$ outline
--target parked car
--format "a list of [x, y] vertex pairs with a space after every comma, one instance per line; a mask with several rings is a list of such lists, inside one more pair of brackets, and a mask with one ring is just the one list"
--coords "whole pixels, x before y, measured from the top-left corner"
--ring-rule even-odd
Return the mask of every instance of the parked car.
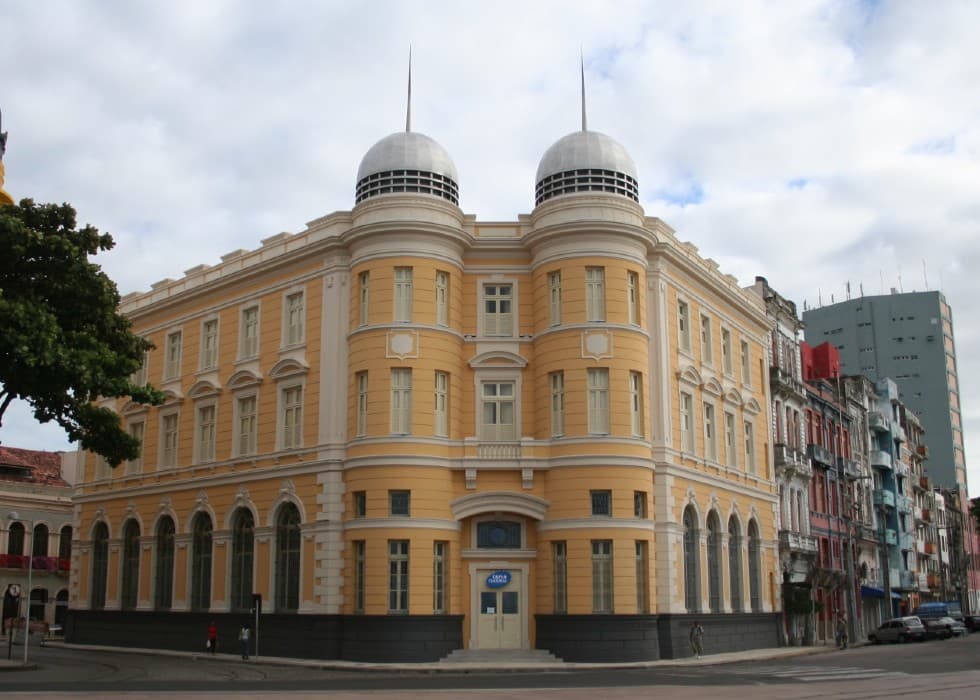
[[951, 617], [943, 617], [937, 619], [937, 624], [944, 626], [947, 629], [951, 636], [965, 636], [970, 632], [962, 621]]
[[883, 623], [874, 631], [868, 634], [868, 639], [874, 643], [891, 642], [904, 643], [908, 641], [923, 641], [926, 636], [926, 629], [919, 617], [913, 616], [907, 616], [890, 620]]
[[952, 618], [946, 617], [937, 617], [935, 618], [923, 618], [922, 621], [925, 627], [927, 640], [936, 639], [942, 640], [947, 639], [953, 636], [952, 626], [954, 622]]
[[967, 628], [970, 632], [977, 632], [980, 628], [980, 615], [970, 615], [964, 617], [964, 623]]

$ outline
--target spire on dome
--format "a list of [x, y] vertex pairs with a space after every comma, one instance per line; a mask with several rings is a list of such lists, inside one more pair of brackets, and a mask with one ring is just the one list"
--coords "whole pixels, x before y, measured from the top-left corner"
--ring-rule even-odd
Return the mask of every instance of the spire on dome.
[[582, 130], [583, 132], [587, 131], [586, 104], [585, 86], [584, 67], [584, 53], [580, 48], [581, 72], [581, 99], [582, 121]]
[[406, 113], [406, 132], [411, 132], [411, 105], [412, 89], [411, 78], [412, 56], [412, 49], [410, 44], [408, 74], [407, 106]]

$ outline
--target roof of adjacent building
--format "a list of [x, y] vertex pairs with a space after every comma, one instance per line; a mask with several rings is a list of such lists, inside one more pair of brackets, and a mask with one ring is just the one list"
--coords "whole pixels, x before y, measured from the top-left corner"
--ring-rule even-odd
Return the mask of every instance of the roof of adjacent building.
[[51, 486], [69, 487], [69, 485], [62, 476], [62, 453], [6, 447], [0, 446], [0, 481], [8, 481], [25, 482]]

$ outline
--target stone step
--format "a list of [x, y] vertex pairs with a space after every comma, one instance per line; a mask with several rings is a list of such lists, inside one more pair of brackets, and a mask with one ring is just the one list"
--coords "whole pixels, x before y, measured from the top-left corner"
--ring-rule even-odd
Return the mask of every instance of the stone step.
[[456, 649], [442, 660], [448, 663], [469, 663], [520, 664], [524, 663], [531, 664], [561, 664], [563, 661], [546, 650], [538, 649]]

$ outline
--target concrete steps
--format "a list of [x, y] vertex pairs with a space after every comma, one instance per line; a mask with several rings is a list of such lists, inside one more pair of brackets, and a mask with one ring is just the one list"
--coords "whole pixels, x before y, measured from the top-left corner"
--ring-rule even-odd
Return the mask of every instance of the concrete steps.
[[527, 664], [553, 664], [558, 665], [563, 664], [562, 660], [545, 650], [535, 649], [456, 649], [442, 660], [447, 663], [498, 664], [514, 665]]

